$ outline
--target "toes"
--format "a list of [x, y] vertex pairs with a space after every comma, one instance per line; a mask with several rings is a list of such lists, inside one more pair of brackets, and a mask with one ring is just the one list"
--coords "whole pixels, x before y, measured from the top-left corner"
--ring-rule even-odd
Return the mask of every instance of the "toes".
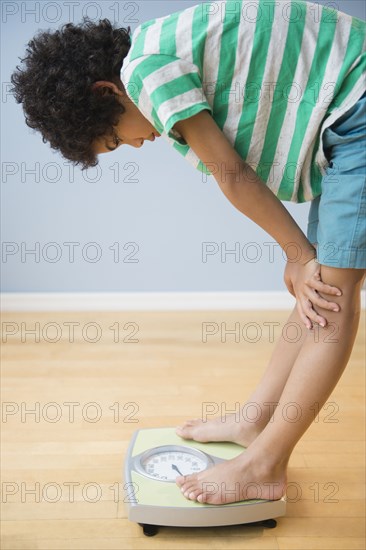
[[196, 499], [199, 503], [208, 504], [212, 504], [216, 503], [215, 498], [215, 497], [212, 493], [208, 493], [201, 490], [197, 493]]
[[176, 426], [175, 432], [178, 436], [182, 437], [186, 436], [187, 432], [187, 430], [186, 426], [178, 426], [177, 428]]
[[201, 495], [202, 492], [201, 489], [195, 489], [187, 492], [187, 493], [183, 495], [190, 500], [194, 500], [197, 501]]
[[181, 490], [183, 494], [187, 499], [189, 494], [190, 495], [195, 488], [196, 490], [196, 485], [195, 485], [191, 483], [185, 485], [184, 484], [182, 488], [181, 486]]
[[175, 481], [179, 487], [183, 487], [182, 486], [186, 481], [187, 476], [177, 476], [175, 479]]
[[[190, 500], [197, 500], [197, 498], [202, 492], [202, 488], [198, 488], [197, 483], [198, 483], [196, 479], [192, 479], [187, 481], [181, 485], [181, 491], [184, 497]], [[186, 476], [189, 477], [191, 476]]]
[[193, 476], [183, 476], [180, 478], [176, 478], [176, 481], [179, 486], [182, 493], [186, 498], [191, 498], [191, 494], [193, 499], [195, 495], [191, 493], [197, 493], [197, 491], [199, 492], [197, 488], [197, 479]]
[[185, 421], [182, 425], [177, 427], [179, 429], [181, 429], [190, 428], [195, 426], [202, 421], [201, 420], [200, 418], [195, 418], [197, 419], [192, 419]]
[[194, 421], [186, 421], [182, 426], [178, 426], [175, 431], [178, 436], [185, 438], [192, 438], [192, 431], [191, 431], [194, 426]]
[[182, 488], [183, 487], [187, 487], [193, 484], [195, 480], [195, 476], [193, 475], [187, 475], [185, 476], [177, 476], [175, 479], [176, 483]]
[[195, 485], [192, 481], [181, 486], [181, 492], [186, 496], [192, 492], [193, 490], [197, 488], [196, 483]]

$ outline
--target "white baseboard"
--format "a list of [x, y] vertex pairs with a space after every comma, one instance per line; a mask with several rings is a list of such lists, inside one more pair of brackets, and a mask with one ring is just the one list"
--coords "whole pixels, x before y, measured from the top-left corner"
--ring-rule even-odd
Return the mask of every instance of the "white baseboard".
[[[290, 310], [295, 304], [295, 299], [286, 291], [262, 291], [251, 292], [133, 292], [107, 293], [0, 293], [1, 311], [117, 311], [161, 311], [184, 310]], [[365, 298], [366, 290], [361, 291], [362, 308], [365, 308]]]

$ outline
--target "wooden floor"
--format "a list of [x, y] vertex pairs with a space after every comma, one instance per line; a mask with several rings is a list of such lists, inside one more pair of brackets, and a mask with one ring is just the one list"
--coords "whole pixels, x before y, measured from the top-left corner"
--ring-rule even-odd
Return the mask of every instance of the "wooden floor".
[[[248, 396], [257, 383], [274, 347], [270, 326], [276, 339], [288, 317], [286, 312], [181, 312], [29, 313], [3, 314], [2, 377], [2, 550], [58, 549], [213, 549], [280, 549], [284, 550], [337, 549], [365, 549], [364, 503], [365, 437], [365, 318], [364, 313], [348, 368], [326, 405], [296, 448], [290, 461], [289, 480], [292, 484], [286, 517], [279, 518], [276, 529], [238, 527], [203, 529], [163, 528], [156, 537], [144, 537], [140, 527], [126, 519], [121, 475], [124, 455], [130, 438], [135, 430], [145, 427], [173, 426], [187, 418], [202, 416], [202, 402], [215, 403], [220, 414]], [[231, 329], [240, 328], [240, 340], [229, 334], [225, 343], [222, 328]], [[202, 327], [218, 331], [203, 342]]]

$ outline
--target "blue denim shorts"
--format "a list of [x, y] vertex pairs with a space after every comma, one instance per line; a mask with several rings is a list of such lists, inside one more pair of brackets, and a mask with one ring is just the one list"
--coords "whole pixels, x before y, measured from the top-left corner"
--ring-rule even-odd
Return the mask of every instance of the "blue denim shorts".
[[329, 164], [322, 180], [322, 193], [311, 202], [308, 220], [307, 235], [310, 242], [317, 245], [317, 260], [321, 264], [333, 267], [365, 269], [366, 265], [366, 91], [356, 104], [324, 131], [323, 136], [324, 151]]

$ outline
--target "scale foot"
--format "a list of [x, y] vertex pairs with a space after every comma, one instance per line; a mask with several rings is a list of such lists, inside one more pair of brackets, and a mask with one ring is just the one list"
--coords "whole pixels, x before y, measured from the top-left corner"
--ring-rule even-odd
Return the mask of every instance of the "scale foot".
[[160, 527], [156, 525], [144, 524], [139, 524], [143, 529], [143, 531], [144, 535], [149, 537], [154, 536], [158, 533], [159, 528]]
[[[247, 527], [250, 526], [256, 527], [273, 528], [277, 527], [277, 521], [274, 519], [266, 519], [268, 520], [263, 520], [255, 522], [248, 523], [242, 524]], [[155, 525], [147, 524], [140, 524], [142, 523], [138, 524], [142, 527], [144, 535], [149, 537], [154, 536], [158, 533], [159, 529], [159, 526]]]
[[242, 525], [250, 526], [254, 526], [268, 528], [275, 528], [277, 525], [277, 521], [274, 519], [266, 519], [268, 520], [263, 520], [255, 522], [248, 523]]
[[275, 528], [277, 525], [277, 521], [274, 519], [263, 520], [264, 527], [269, 528]]

